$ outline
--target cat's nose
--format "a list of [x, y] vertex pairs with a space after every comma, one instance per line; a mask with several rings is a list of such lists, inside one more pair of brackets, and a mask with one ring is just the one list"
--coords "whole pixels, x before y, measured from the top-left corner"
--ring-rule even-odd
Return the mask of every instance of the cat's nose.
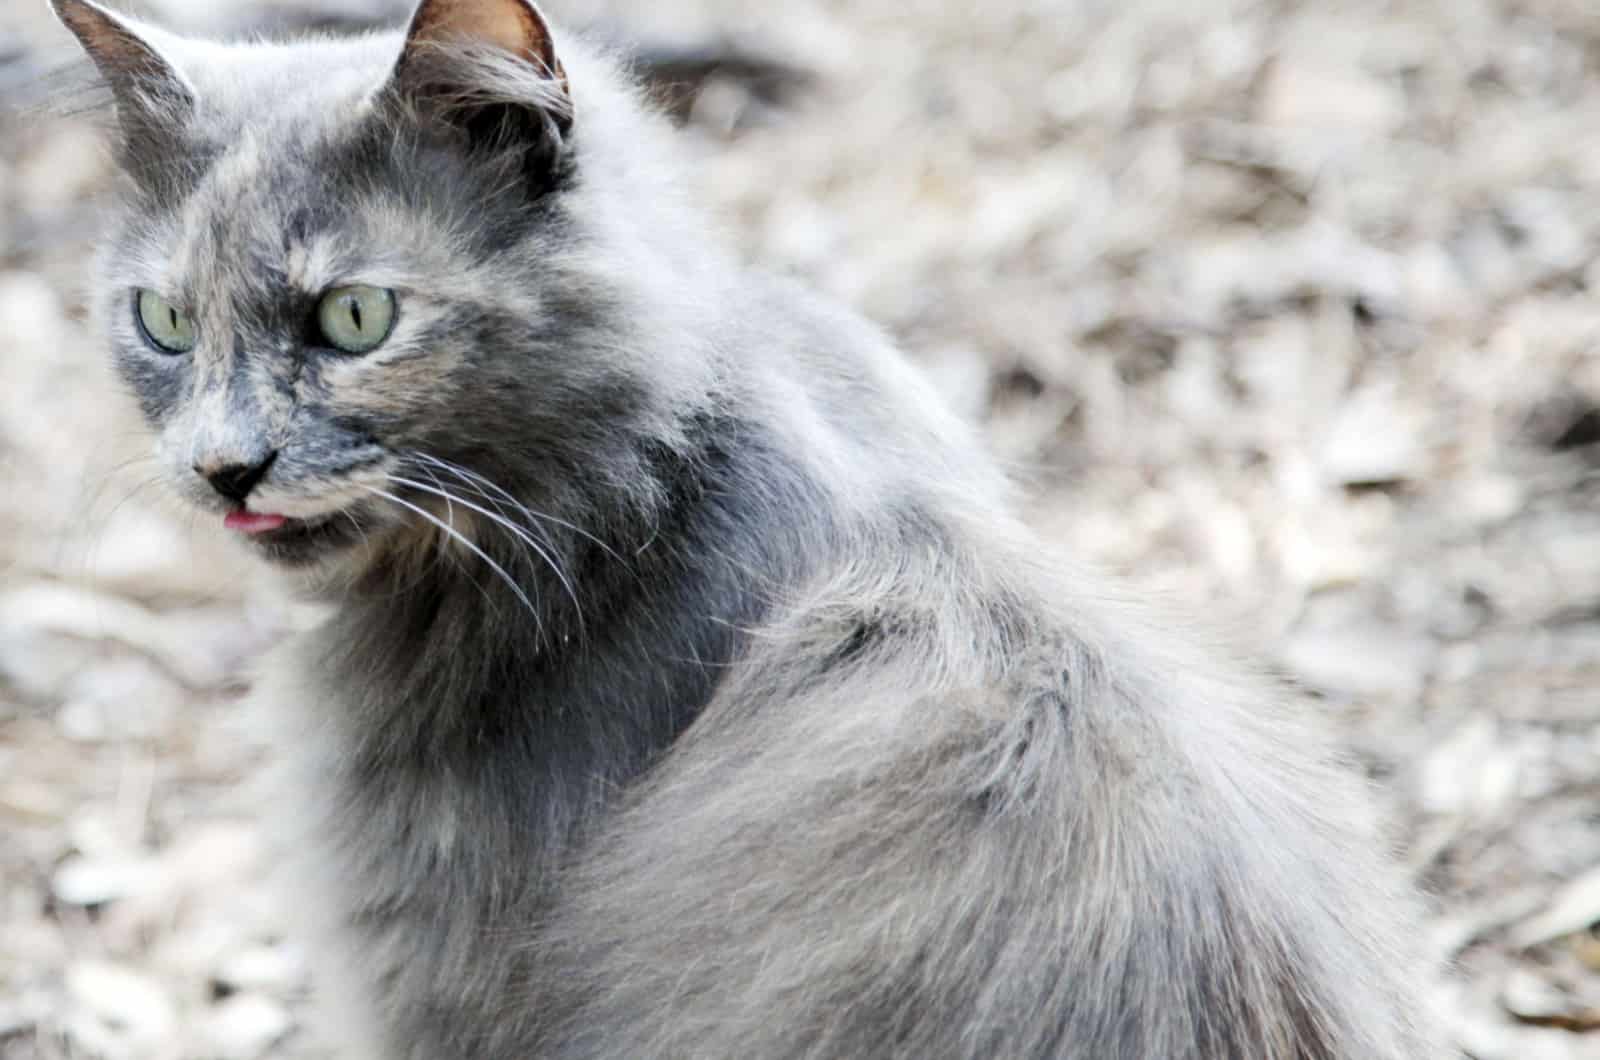
[[275, 449], [254, 463], [229, 462], [201, 463], [194, 466], [195, 472], [208, 481], [218, 494], [233, 502], [242, 504], [276, 459], [278, 454]]

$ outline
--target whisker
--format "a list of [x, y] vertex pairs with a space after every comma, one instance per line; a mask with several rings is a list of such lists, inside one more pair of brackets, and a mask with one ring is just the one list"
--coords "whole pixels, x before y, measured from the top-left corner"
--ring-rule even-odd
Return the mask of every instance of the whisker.
[[[505, 520], [497, 519], [493, 513], [488, 513], [455, 494], [449, 492], [445, 485], [431, 468], [419, 465], [417, 469], [427, 476], [443, 497], [453, 520], [453, 503], [461, 503], [485, 515], [511, 531], [513, 535], [537, 552], [559, 577], [563, 574], [556, 560], [540, 549], [537, 543], [527, 539], [521, 530], [531, 532], [537, 528], [530, 526], [521, 528], [507, 524]], [[505, 515], [505, 508], [499, 502], [470, 480], [456, 475], [474, 494], [493, 506], [498, 513]], [[430, 492], [423, 484], [401, 479], [390, 474], [391, 479]], [[460, 470], [442, 462], [438, 462], [448, 470]], [[555, 546], [546, 535], [545, 541], [553, 550]], [[402, 461], [408, 458], [406, 454], [401, 454]], [[581, 607], [579, 607], [579, 618], [581, 623]], [[571, 586], [567, 590], [571, 596]]]
[[383, 489], [364, 484], [358, 485], [374, 494], [417, 514], [464, 546], [489, 566], [507, 585], [537, 621], [539, 617], [538, 611], [524, 591], [505, 569], [480, 548], [454, 528], [419, 506], [413, 504]]
[[476, 487], [476, 491], [488, 501], [494, 503], [484, 492], [485, 487], [503, 498], [518, 511], [531, 519], [554, 524], [580, 535], [620, 562], [625, 562], [623, 557], [597, 536], [570, 522], [548, 514], [531, 509], [502, 487], [480, 473], [418, 450], [412, 450], [408, 455], [424, 460], [460, 478]]
[[581, 604], [572, 583], [551, 554], [543, 547], [524, 529], [507, 518], [451, 493], [438, 484], [431, 486], [414, 480], [391, 474], [390, 481], [441, 497], [449, 504], [452, 500], [500, 525], [535, 552], [549, 567], [561, 583], [574, 605], [580, 624], [582, 620]]
[[371, 547], [370, 539], [365, 529], [357, 518], [346, 509], [340, 513], [346, 521], [348, 521], [362, 539], [364, 548], [370, 551]]
[[105, 497], [108, 490], [117, 484], [124, 472], [132, 472], [134, 468], [146, 465], [155, 472], [148, 481], [155, 481], [161, 477], [158, 461], [151, 454], [140, 454], [99, 470], [85, 481], [78, 497], [81, 502], [81, 509], [88, 519], [93, 519], [96, 508]]
[[[99, 503], [110, 483], [109, 477], [97, 490], [97, 495], [92, 501], [84, 523], [83, 556], [83, 575], [91, 581], [98, 581], [100, 577], [100, 563], [111, 524], [121, 509], [147, 490], [162, 483], [164, 476], [160, 471], [131, 485], [117, 502], [101, 517], [97, 518], [92, 509], [93, 505]], [[58, 544], [56, 561], [64, 567], [69, 563], [64, 551], [71, 536], [63, 535]]]

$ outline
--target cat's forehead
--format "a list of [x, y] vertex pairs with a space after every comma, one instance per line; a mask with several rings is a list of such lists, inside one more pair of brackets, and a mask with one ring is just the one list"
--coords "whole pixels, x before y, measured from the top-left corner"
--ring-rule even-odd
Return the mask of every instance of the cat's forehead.
[[383, 82], [393, 68], [401, 43], [397, 34], [380, 34], [362, 37], [314, 40], [291, 43], [219, 43], [183, 40], [171, 49], [171, 56], [194, 89], [198, 105], [194, 117], [203, 125], [198, 134], [224, 136], [238, 128], [313, 127], [349, 119]]
[[[348, 230], [361, 219], [361, 205], [350, 189], [360, 183], [349, 180], [357, 141], [371, 133], [370, 99], [392, 68], [399, 40], [380, 37], [285, 46], [183, 43], [176, 55], [197, 99], [187, 141], [203, 160], [179, 193], [154, 206], [130, 234], [145, 258], [161, 260], [163, 277], [175, 285], [191, 283], [225, 265], [237, 277], [253, 267], [288, 275], [298, 285], [319, 283], [323, 273], [334, 272], [337, 245], [349, 245]], [[369, 167], [361, 176], [372, 178], [377, 174]]]
[[351, 282], [447, 286], [500, 251], [523, 219], [525, 201], [506, 158], [489, 163], [458, 150], [454, 140], [408, 122], [383, 106], [383, 91], [393, 74], [402, 43], [399, 33], [286, 45], [223, 45], [179, 40], [167, 49], [188, 84], [193, 101], [193, 122], [180, 139], [177, 178], [158, 186], [158, 194], [131, 197], [114, 253], [105, 259], [121, 283], [150, 287], [185, 304], [221, 304], [253, 291], [273, 297]]
[[293, 44], [230, 44], [182, 41], [170, 50], [195, 98], [183, 136], [152, 142], [151, 149], [169, 149], [184, 157], [191, 180], [179, 185], [185, 220], [211, 227], [225, 226], [226, 217], [206, 215], [289, 205], [298, 195], [292, 186], [326, 169], [324, 156], [370, 125], [372, 100], [394, 65], [399, 39], [383, 36], [342, 40], [325, 40]]

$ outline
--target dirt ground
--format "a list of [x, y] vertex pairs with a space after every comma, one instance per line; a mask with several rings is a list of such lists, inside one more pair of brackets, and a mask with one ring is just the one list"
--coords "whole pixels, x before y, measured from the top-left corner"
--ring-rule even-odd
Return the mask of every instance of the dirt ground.
[[[1481, 1060], [1562, 1060], [1600, 1054], [1600, 550], [1600, 13], [1588, 0], [798, 0], [764, 10], [732, 1], [549, 2], [554, 14], [630, 38], [682, 44], [741, 42], [812, 71], [812, 87], [776, 106], [735, 83], [712, 81], [683, 131], [705, 195], [747, 257], [806, 277], [892, 329], [1032, 489], [1034, 519], [1052, 538], [1231, 628], [1303, 687], [1307, 709], [1332, 713], [1387, 799], [1409, 868], [1439, 902], [1419, 931], [1435, 960], [1429, 1002], [1465, 1052]], [[307, 1028], [305, 970], [274, 893], [250, 784], [266, 754], [239, 702], [251, 658], [290, 618], [240, 555], [165, 501], [128, 403], [112, 386], [82, 313], [85, 264], [109, 172], [92, 125], [16, 109], [0, 115], [0, 1056], [243, 1060], [323, 1056]], [[38, 70], [67, 54], [38, 0], [0, 0], [0, 97], [25, 105], [50, 89]], [[188, 20], [233, 18], [234, 7], [191, 0], [164, 9]], [[386, 0], [300, 1], [297, 7], [366, 15]]]

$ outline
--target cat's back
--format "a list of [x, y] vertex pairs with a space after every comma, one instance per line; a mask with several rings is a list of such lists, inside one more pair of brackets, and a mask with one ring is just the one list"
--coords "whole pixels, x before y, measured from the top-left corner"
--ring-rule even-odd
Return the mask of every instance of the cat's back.
[[1282, 708], [1253, 680], [1220, 667], [1053, 557], [999, 514], [979, 525], [914, 511], [826, 571], [761, 630], [710, 706], [570, 875], [544, 943], [555, 956], [550, 1032], [555, 1055], [1193, 1058], [1290, 1057], [1378, 1060], [1433, 1055], [1407, 1020], [1414, 965], [1401, 942], [1411, 910], [1366, 826], [1367, 795], [1331, 760], [1323, 734]]

